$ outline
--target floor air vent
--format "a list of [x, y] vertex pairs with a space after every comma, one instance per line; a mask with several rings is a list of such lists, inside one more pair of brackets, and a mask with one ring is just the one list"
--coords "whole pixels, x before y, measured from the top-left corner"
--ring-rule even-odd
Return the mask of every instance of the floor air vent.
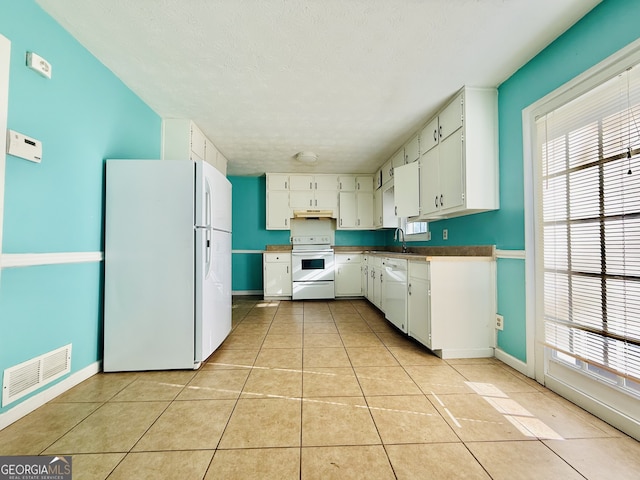
[[3, 407], [20, 398], [32, 392], [69, 372], [71, 368], [71, 344], [65, 346], [4, 370], [3, 381], [2, 404]]

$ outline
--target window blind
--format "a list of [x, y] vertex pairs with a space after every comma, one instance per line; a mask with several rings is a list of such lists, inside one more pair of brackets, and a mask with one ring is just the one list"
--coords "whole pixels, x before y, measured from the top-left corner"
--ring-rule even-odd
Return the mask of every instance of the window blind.
[[635, 66], [537, 119], [537, 157], [540, 162], [541, 224], [539, 240], [543, 245], [544, 278], [543, 283], [545, 338], [546, 345], [563, 358], [584, 362], [599, 371], [635, 381], [640, 381], [640, 74]]

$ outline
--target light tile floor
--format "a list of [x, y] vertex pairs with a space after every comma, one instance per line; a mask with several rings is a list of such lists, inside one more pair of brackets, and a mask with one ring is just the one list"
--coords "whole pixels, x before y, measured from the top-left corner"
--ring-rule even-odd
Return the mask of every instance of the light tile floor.
[[74, 479], [347, 479], [582, 479], [640, 479], [640, 444], [495, 359], [442, 360], [389, 326], [380, 313], [365, 301], [266, 302], [255, 298], [234, 297], [234, 328], [232, 334], [200, 370], [98, 374], [0, 432], [0, 455], [73, 454]]

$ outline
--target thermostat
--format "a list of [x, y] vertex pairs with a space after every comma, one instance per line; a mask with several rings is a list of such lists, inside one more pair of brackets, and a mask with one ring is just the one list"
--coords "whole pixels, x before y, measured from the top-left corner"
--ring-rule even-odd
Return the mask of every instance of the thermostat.
[[7, 154], [25, 159], [33, 162], [40, 163], [42, 156], [42, 143], [39, 141], [17, 132], [11, 130], [7, 130]]

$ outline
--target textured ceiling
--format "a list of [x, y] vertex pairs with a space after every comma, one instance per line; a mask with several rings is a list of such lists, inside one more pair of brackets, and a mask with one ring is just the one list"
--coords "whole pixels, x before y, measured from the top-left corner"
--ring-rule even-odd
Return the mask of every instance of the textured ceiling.
[[[371, 173], [395, 152], [410, 135], [462, 86], [497, 86], [597, 4], [597, 0], [40, 0], [39, 4], [163, 118], [192, 118], [228, 159], [229, 174], [252, 175], [268, 172]], [[301, 150], [317, 152], [320, 161], [312, 166], [302, 165], [292, 157]]]

